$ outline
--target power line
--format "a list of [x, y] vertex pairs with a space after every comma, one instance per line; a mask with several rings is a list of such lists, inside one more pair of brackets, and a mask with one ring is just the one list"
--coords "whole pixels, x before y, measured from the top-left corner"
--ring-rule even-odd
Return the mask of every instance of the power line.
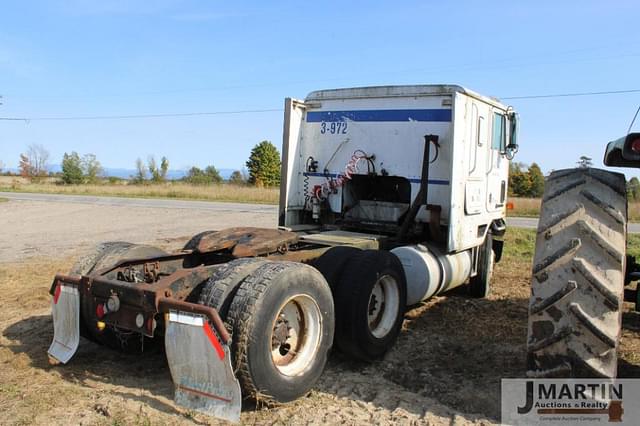
[[569, 93], [553, 94], [533, 95], [502, 97], [500, 99], [508, 100], [525, 99], [557, 98], [566, 97], [591, 96], [608, 95], [617, 94], [636, 93], [640, 92], [640, 89], [629, 89], [627, 90], [610, 91], [590, 92], [583, 92]]
[[[196, 112], [178, 113], [155, 113], [143, 114], [121, 115], [72, 116], [62, 117], [50, 117], [46, 116], [40, 117], [0, 117], [0, 121], [22, 121], [26, 122], [35, 121], [66, 121], [89, 120], [108, 120], [131, 119], [173, 118], [224, 115], [276, 112], [282, 112], [283, 108], [274, 108], [272, 109], [235, 110], [231, 111]], [[640, 89], [626, 89], [628, 90], [585, 92], [550, 94], [530, 95], [502, 97], [498, 99], [505, 100], [545, 99], [555, 98], [593, 96], [640, 93]]]
[[125, 119], [167, 118], [178, 117], [187, 117], [204, 116], [237, 114], [254, 113], [279, 112], [284, 110], [280, 108], [278, 109], [266, 109], [246, 110], [224, 111], [202, 112], [172, 113], [156, 113], [144, 114], [122, 115], [108, 115], [86, 116], [49, 117], [0, 117], [0, 120], [7, 121], [57, 121], [80, 120], [102, 120]]

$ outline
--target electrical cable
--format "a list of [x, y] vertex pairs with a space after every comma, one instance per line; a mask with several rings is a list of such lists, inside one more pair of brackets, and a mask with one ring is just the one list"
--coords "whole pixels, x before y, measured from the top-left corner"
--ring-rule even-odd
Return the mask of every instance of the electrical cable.
[[319, 200], [323, 200], [327, 198], [330, 192], [344, 185], [346, 181], [352, 179], [352, 175], [357, 173], [358, 169], [357, 165], [362, 159], [367, 159], [368, 155], [362, 150], [356, 150], [351, 157], [345, 166], [343, 173], [339, 174], [335, 179], [328, 177], [326, 181], [321, 184], [314, 187], [312, 196]]
[[[303, 189], [305, 202], [304, 209], [306, 209], [311, 196], [309, 189], [309, 180], [310, 178], [308, 173], [304, 175], [303, 184]], [[310, 170], [310, 165], [314, 160], [313, 156], [309, 156], [306, 161], [306, 171], [309, 172]]]
[[630, 133], [634, 123], [637, 117], [639, 112], [640, 112], [640, 104], [637, 109], [631, 122], [627, 131], [627, 135]]
[[[88, 120], [112, 120], [135, 119], [175, 118], [222, 115], [257, 113], [278, 112], [282, 112], [283, 108], [275, 108], [271, 109], [240, 110], [224, 111], [200, 112], [174, 113], [151, 113], [147, 114], [113, 115], [79, 116], [66, 116], [55, 117], [51, 116], [35, 117], [0, 117], [0, 121], [22, 121], [26, 122], [35, 121], [65, 121]], [[640, 93], [640, 89], [628, 89], [626, 90], [602, 91], [551, 94], [529, 95], [500, 97], [501, 100], [520, 100], [543, 99], [573, 97], [611, 95], [635, 93]]]
[[281, 107], [276, 109], [235, 110], [227, 111], [199, 112], [175, 113], [163, 113], [143, 114], [119, 115], [78, 116], [58, 117], [0, 117], [0, 120], [7, 121], [60, 121], [83, 120], [108, 120], [131, 119], [164, 118], [194, 117], [201, 116], [224, 115], [236, 114], [255, 113], [278, 112], [283, 112]]
[[527, 95], [521, 96], [517, 96], [501, 97], [498, 99], [505, 100], [530, 99], [556, 98], [567, 97], [592, 96], [619, 94], [636, 93], [640, 92], [640, 89], [629, 89], [627, 90], [608, 91], [588, 92], [562, 93], [558, 94]]

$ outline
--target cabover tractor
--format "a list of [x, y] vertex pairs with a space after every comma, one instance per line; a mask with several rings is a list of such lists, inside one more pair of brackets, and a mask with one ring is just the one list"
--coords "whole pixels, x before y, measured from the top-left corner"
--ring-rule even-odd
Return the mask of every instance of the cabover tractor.
[[[532, 289], [529, 307], [527, 374], [531, 377], [592, 377], [615, 378], [617, 374], [617, 353], [621, 334], [623, 301], [634, 303], [636, 311], [640, 310], [640, 294], [634, 282], [640, 280], [640, 267], [633, 256], [626, 256], [627, 230], [627, 197], [625, 175], [594, 168], [584, 167], [555, 171], [546, 180], [538, 228], [532, 274]], [[604, 155], [604, 165], [614, 167], [640, 167], [640, 133], [631, 133], [608, 144]]]
[[406, 307], [465, 284], [471, 298], [488, 295], [493, 266], [501, 257], [509, 163], [516, 150], [517, 114], [496, 100], [453, 85], [420, 85], [359, 88], [315, 91], [303, 101], [286, 98], [278, 229], [247, 227], [202, 232], [191, 239], [180, 252], [167, 253], [155, 247], [118, 242], [103, 243], [77, 263], [68, 275], [57, 275], [52, 285], [54, 338], [48, 353], [54, 360], [66, 364], [75, 353], [81, 337], [119, 350], [140, 352], [156, 341], [163, 342], [174, 385], [177, 404], [224, 419], [238, 421], [244, 397], [270, 404], [290, 401], [308, 393], [322, 373], [331, 346], [356, 359], [373, 360], [382, 357], [398, 338]]

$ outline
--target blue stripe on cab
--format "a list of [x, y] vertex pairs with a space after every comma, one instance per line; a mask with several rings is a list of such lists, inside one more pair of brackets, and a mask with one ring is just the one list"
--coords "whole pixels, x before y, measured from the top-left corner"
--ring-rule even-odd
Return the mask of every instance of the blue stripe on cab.
[[[336, 173], [332, 173], [310, 172], [304, 172], [302, 176], [322, 177], [329, 178], [337, 178], [339, 175]], [[449, 181], [440, 179], [428, 179], [428, 183], [432, 185], [449, 185]], [[422, 179], [418, 178], [407, 178], [412, 183], [420, 183]]]
[[323, 111], [307, 112], [306, 122], [343, 122], [347, 120], [363, 122], [404, 122], [409, 121], [432, 122], [450, 122], [452, 118], [452, 113], [451, 109], [405, 109], [401, 110], [362, 110], [340, 111]]

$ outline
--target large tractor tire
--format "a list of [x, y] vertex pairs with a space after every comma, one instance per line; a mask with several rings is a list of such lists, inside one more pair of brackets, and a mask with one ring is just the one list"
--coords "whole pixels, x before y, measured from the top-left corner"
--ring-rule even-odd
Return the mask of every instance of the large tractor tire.
[[245, 396], [269, 405], [294, 400], [308, 393], [323, 372], [333, 340], [334, 326], [334, 308], [330, 288], [321, 274], [311, 266], [292, 262], [266, 262], [242, 281], [233, 299], [227, 317], [227, 322], [232, 331], [231, 349], [234, 368]]
[[342, 352], [356, 359], [369, 361], [381, 358], [393, 344], [399, 336], [404, 318], [407, 291], [404, 270], [397, 256], [387, 251], [364, 250], [353, 254], [348, 258], [334, 287], [334, 297], [336, 305], [336, 344]]
[[[124, 259], [151, 257], [163, 255], [167, 253], [153, 246], [141, 245], [118, 241], [102, 243], [96, 246], [77, 261], [70, 271], [70, 275], [87, 275], [111, 266]], [[113, 327], [108, 326], [102, 330], [97, 329], [97, 318], [94, 305], [90, 299], [82, 298], [81, 305], [80, 331], [82, 336], [111, 348], [129, 353], [141, 352], [145, 346], [142, 335], [131, 332], [122, 332]]]
[[532, 284], [529, 308], [527, 374], [531, 377], [615, 377], [617, 372], [617, 351], [621, 328], [621, 316], [625, 270], [627, 204], [624, 175], [596, 169], [581, 169], [554, 171], [547, 180], [540, 215], [532, 273]]

